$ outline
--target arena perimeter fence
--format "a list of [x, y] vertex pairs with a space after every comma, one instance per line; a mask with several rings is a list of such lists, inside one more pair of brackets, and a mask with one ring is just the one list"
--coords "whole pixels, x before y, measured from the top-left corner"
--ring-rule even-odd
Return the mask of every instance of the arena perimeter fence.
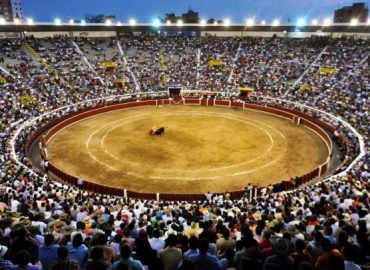
[[[15, 152], [14, 144], [16, 139], [20, 132], [26, 128], [35, 124], [40, 124], [51, 115], [67, 110], [73, 109], [77, 111], [62, 116], [50, 121], [34, 132], [30, 135], [26, 145], [26, 154], [33, 142], [44, 133], [49, 130], [41, 140], [41, 145], [44, 146], [61, 129], [79, 120], [98, 114], [110, 111], [133, 107], [144, 106], [173, 105], [223, 106], [236, 108], [257, 110], [287, 118], [297, 124], [303, 124], [322, 138], [328, 149], [329, 155], [326, 161], [318, 167], [302, 176], [287, 181], [283, 181], [272, 186], [274, 192], [294, 190], [315, 178], [324, 176], [327, 171], [329, 166], [333, 148], [332, 142], [329, 136], [323, 129], [324, 128], [332, 133], [336, 130], [334, 127], [316, 118], [296, 110], [282, 107], [289, 106], [315, 112], [325, 116], [332, 121], [339, 122], [348, 128], [358, 137], [360, 146], [360, 153], [350, 165], [345, 170], [338, 174], [325, 179], [324, 181], [335, 179], [347, 173], [358, 161], [365, 153], [363, 137], [349, 124], [341, 119], [323, 111], [304, 105], [279, 99], [264, 97], [256, 97], [257, 103], [248, 103], [240, 101], [223, 100], [219, 100], [209, 97], [172, 99], [167, 96], [168, 92], [151, 93], [153, 94], [145, 93], [107, 97], [98, 99], [88, 100], [60, 108], [43, 114], [20, 125], [20, 126], [13, 135], [10, 142], [11, 150], [11, 158], [17, 163], [32, 173], [36, 173], [37, 169], [28, 167], [20, 162]], [[135, 198], [151, 200], [186, 201], [198, 201], [204, 199], [204, 194], [182, 194], [150, 193], [141, 193], [119, 188], [110, 187], [97, 184], [84, 180], [84, 189], [92, 192], [128, 198]], [[251, 189], [229, 192], [232, 199], [238, 199], [245, 196], [249, 199], [255, 198], [266, 192], [266, 187], [255, 187]], [[77, 178], [64, 172], [49, 162], [49, 171], [53, 173], [56, 177], [72, 186], [77, 186]], [[101, 104], [100, 101], [111, 102], [110, 104]], [[42, 158], [46, 158], [44, 151], [41, 151]], [[88, 107], [80, 110], [79, 106]]]

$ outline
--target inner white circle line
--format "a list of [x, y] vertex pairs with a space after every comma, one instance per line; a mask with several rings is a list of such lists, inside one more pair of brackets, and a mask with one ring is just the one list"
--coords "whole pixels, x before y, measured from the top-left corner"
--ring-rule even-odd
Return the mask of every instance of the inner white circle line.
[[[119, 119], [108, 123], [102, 126], [97, 129], [91, 134], [86, 142], [85, 147], [88, 152], [89, 156], [94, 160], [108, 169], [116, 171], [121, 171], [102, 161], [94, 155], [91, 152], [89, 148], [91, 140], [95, 134], [105, 127], [117, 122], [124, 121], [126, 122], [118, 124], [116, 127], [138, 120], [143, 119], [143, 116], [148, 116], [145, 114], [140, 114], [123, 119]], [[267, 152], [263, 154], [252, 160], [238, 164], [212, 169], [206, 169], [209, 170], [218, 170], [226, 168], [238, 167], [251, 162], [260, 158], [270, 152], [274, 143], [274, 142], [270, 133], [264, 129], [256, 125], [246, 121], [234, 117], [230, 117], [230, 114], [220, 113], [204, 113], [197, 111], [188, 111], [185, 113], [193, 113], [193, 115], [207, 115], [212, 116], [219, 115], [225, 118], [237, 121], [246, 123], [252, 125], [266, 133], [269, 136], [271, 144]], [[246, 174], [260, 169], [271, 165], [281, 158], [282, 154], [279, 154], [277, 158], [268, 163], [248, 171], [243, 171], [236, 173], [228, 175], [217, 176], [207, 177], [171, 177], [149, 176], [143, 176], [139, 174], [130, 172], [126, 172], [125, 174], [130, 175], [134, 175], [140, 178], [165, 179], [187, 179], [191, 180], [210, 179], [217, 179], [226, 177], [230, 176], [234, 176]], [[276, 132], [283, 138], [285, 142], [285, 146], [283, 152], [286, 152], [287, 148], [286, 137], [279, 131], [271, 126], [257, 120], [251, 119], [247, 117], [243, 117], [243, 119], [247, 119], [255, 122], [272, 129]], [[178, 113], [166, 114], [162, 113], [161, 116], [183, 115], [183, 113]], [[118, 158], [110, 153], [106, 153], [108, 154], [118, 160]], [[101, 146], [104, 146], [104, 142], [105, 141], [101, 140]], [[175, 171], [181, 171], [179, 170], [172, 170]], [[126, 120], [130, 119], [130, 121]]]
[[[203, 179], [214, 179], [223, 178], [229, 176], [233, 176], [240, 175], [252, 172], [271, 165], [281, 158], [281, 153], [277, 158], [268, 163], [254, 169], [248, 171], [244, 171], [236, 173], [229, 175], [216, 176], [210, 177], [180, 177], [169, 177], [147, 176], [143, 176], [136, 173], [127, 172], [126, 174], [130, 175], [134, 175], [141, 178], [164, 179], [192, 179], [196, 180]], [[212, 116], [216, 115], [220, 115], [227, 118], [243, 122], [247, 122], [237, 118], [229, 117], [222, 113], [202, 113], [198, 111], [187, 111], [187, 113], [192, 112], [190, 113], [195, 113], [199, 115], [208, 115]], [[141, 118], [144, 114], [140, 114], [142, 115], [138, 115], [124, 119], [120, 119], [109, 123], [104, 125], [97, 130], [95, 130], [93, 135], [102, 128], [107, 126], [113, 123], [129, 119], [137, 118]], [[258, 122], [258, 123], [270, 128], [277, 132], [285, 140], [286, 140], [285, 136], [280, 132], [271, 126], [259, 121], [245, 117], [243, 119], [248, 119], [252, 121]], [[127, 121], [116, 126], [124, 125], [127, 122], [131, 122], [135, 120]], [[253, 124], [256, 127], [266, 132], [266, 130]], [[99, 163], [105, 163], [96, 158], [94, 155], [94, 160], [99, 160]], [[239, 164], [237, 165], [231, 165], [235, 167], [240, 166]], [[284, 153], [286, 150], [286, 142], [285, 145]], [[160, 115], [168, 115], [163, 113]], [[179, 115], [184, 115], [182, 114], [176, 113]], [[108, 163], [106, 165], [111, 167]], [[89, 139], [91, 140], [92, 135]], [[113, 168], [117, 171], [119, 170]], [[170, 115], [174, 115], [173, 113]], [[257, 159], [261, 157], [259, 156]], [[269, 132], [266, 133], [270, 134]], [[139, 120], [141, 119], [136, 119]], [[247, 123], [250, 124], [252, 123]], [[207, 169], [210, 170], [212, 169]]]
[[[251, 125], [261, 130], [269, 137], [270, 143], [269, 147], [264, 153], [253, 159], [240, 163], [221, 167], [209, 169], [197, 169], [199, 170], [193, 169], [186, 170], [158, 169], [155, 170], [162, 171], [160, 170], [180, 172], [193, 171], [202, 171], [206, 170], [210, 171], [221, 170], [238, 167], [251, 163], [261, 158], [266, 155], [273, 149], [274, 141], [270, 133], [264, 129], [252, 123], [242, 120], [241, 119], [218, 113], [205, 113], [194, 111], [196, 112], [190, 111], [186, 111], [186, 115], [192, 114], [190, 115], [209, 116], [215, 116], [215, 115], [223, 117], [229, 119], [241, 122], [246, 124]], [[145, 119], [144, 117], [133, 120], [124, 122], [114, 126], [104, 133], [104, 135], [101, 140], [101, 146], [102, 150], [112, 157], [117, 160], [121, 160], [116, 156], [111, 153], [105, 146], [105, 140], [108, 135], [115, 129], [121, 126], [138, 120]], [[157, 116], [183, 116], [185, 113], [162, 113]], [[141, 165], [141, 164], [133, 162], [129, 162], [137, 165]], [[253, 120], [246, 117], [244, 119]]]

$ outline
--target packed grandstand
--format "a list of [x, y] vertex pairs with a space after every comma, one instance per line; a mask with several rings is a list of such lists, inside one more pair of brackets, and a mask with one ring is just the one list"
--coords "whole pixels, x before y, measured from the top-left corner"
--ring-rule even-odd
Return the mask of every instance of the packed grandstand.
[[[57, 36], [45, 38], [6, 39], [0, 40], [1, 147], [0, 240], [0, 266], [4, 269], [261, 269], [360, 269], [358, 265], [365, 267], [370, 263], [369, 103], [370, 83], [370, 41], [344, 36], [340, 38], [312, 37], [299, 39], [275, 37], [219, 37], [210, 35], [199, 37], [178, 34], [171, 36], [150, 33], [139, 35], [126, 34], [118, 38], [96, 38]], [[44, 170], [35, 168], [28, 156], [28, 139], [32, 133], [52, 120], [76, 111], [121, 101], [123, 96], [130, 99], [166, 97], [165, 91], [172, 85], [180, 85], [186, 89], [218, 93], [216, 98], [239, 100], [239, 88], [252, 88], [255, 94], [246, 101], [262, 104], [274, 104], [306, 113], [335, 127], [335, 140], [342, 153], [339, 167], [329, 176], [309, 185], [299, 186], [297, 182], [284, 190], [279, 186], [269, 188], [257, 196], [246, 196], [236, 199], [227, 194], [205, 194], [200, 201], [161, 201], [94, 193], [79, 187], [65, 184], [49, 173], [44, 161]], [[32, 119], [51, 111], [55, 111], [29, 124]]]

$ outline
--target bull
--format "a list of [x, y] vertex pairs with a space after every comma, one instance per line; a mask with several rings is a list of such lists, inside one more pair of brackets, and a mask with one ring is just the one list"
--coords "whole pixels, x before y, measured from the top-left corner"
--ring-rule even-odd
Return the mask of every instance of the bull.
[[161, 136], [164, 134], [165, 134], [165, 127], [161, 127], [157, 129], [154, 133], [154, 135]]

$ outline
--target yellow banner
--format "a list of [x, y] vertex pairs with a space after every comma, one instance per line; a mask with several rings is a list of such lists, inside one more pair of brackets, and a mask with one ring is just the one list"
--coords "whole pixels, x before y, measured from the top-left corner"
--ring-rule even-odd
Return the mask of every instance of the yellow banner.
[[6, 79], [0, 76], [0, 84], [6, 84], [7, 83]]
[[104, 62], [102, 63], [102, 67], [104, 67], [105, 69], [109, 69], [108, 68], [112, 69], [116, 68], [117, 64], [114, 62]]
[[217, 60], [213, 59], [208, 62], [208, 67], [219, 66], [225, 65], [224, 64], [222, 60]]
[[123, 88], [125, 84], [125, 80], [123, 79], [117, 79], [115, 82], [116, 86], [120, 88]]
[[22, 108], [26, 106], [27, 105], [31, 104], [35, 104], [36, 102], [33, 98], [28, 95], [22, 95], [24, 96], [20, 96], [19, 99], [20, 103]]
[[253, 92], [254, 90], [254, 88], [252, 87], [240, 87], [239, 90], [242, 91], [249, 91]]
[[312, 89], [310, 85], [309, 84], [306, 84], [302, 85], [299, 89], [299, 93], [301, 93], [301, 94], [306, 92], [311, 93]]
[[320, 67], [319, 70], [320, 73], [330, 74], [334, 72], [334, 68], [330, 67]]

